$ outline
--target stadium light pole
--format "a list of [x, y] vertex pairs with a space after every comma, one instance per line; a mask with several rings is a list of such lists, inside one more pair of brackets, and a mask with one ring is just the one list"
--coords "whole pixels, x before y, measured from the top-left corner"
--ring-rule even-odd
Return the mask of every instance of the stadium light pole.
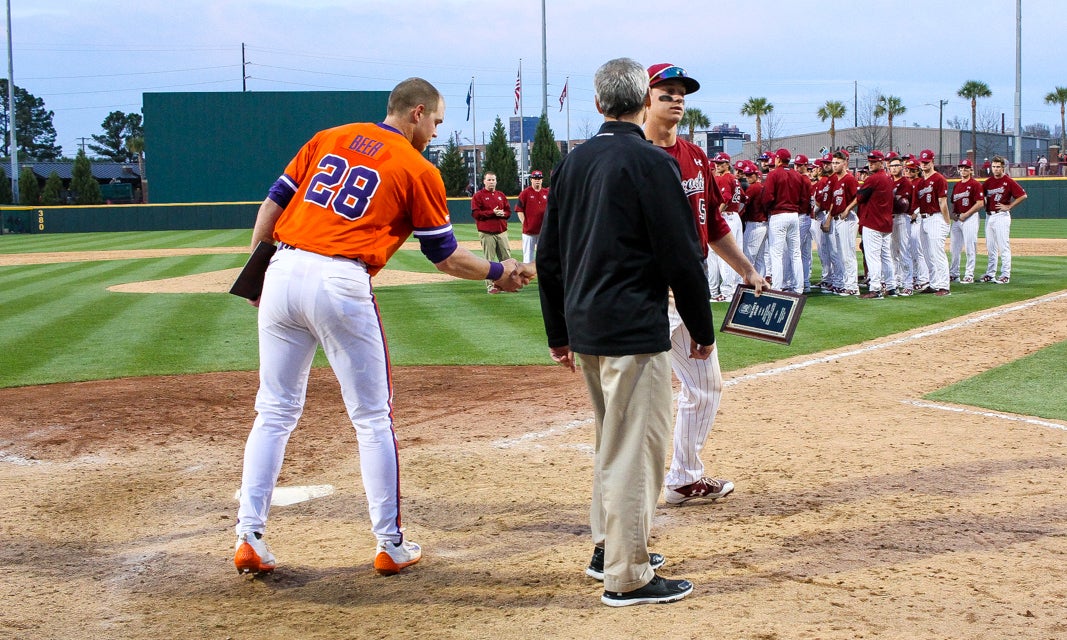
[[1022, 129], [1021, 98], [1022, 54], [1021, 50], [1022, 44], [1021, 38], [1022, 28], [1021, 8], [1022, 0], [1017, 0], [1016, 5], [1016, 56], [1014, 110], [1015, 138], [1015, 146], [1014, 161], [1017, 165], [1022, 163]]
[[939, 138], [938, 161], [939, 165], [943, 164], [943, 107], [949, 103], [949, 100], [939, 99], [938, 105], [934, 105], [930, 103], [925, 103], [925, 106], [937, 106], [939, 110]]
[[542, 42], [542, 94], [543, 100], [541, 116], [546, 118], [547, 114], [547, 43], [546, 32], [546, 15], [545, 0], [542, 0], [541, 4], [542, 22], [541, 28]]
[[16, 117], [13, 66], [13, 56], [10, 0], [6, 0], [7, 12], [8, 78], [8, 117], [12, 191], [14, 204], [19, 204], [19, 186], [18, 155], [16, 131]]

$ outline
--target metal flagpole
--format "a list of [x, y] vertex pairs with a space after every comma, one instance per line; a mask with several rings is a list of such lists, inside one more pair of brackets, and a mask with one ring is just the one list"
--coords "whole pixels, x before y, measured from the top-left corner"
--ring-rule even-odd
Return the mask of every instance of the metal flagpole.
[[1021, 35], [1022, 27], [1021, 6], [1022, 0], [1017, 0], [1016, 7], [1016, 58], [1014, 118], [1015, 138], [1014, 163], [1022, 164], [1022, 117], [1021, 113], [1022, 51]]
[[568, 154], [571, 152], [571, 140], [570, 117], [570, 108], [569, 85], [569, 76], [566, 76], [565, 85], [567, 109], [566, 121]]
[[516, 90], [517, 108], [519, 119], [520, 138], [519, 157], [519, 173], [520, 187], [522, 186], [524, 177], [525, 157], [525, 147], [523, 114], [522, 97], [522, 61], [520, 57], [515, 92]]
[[10, 0], [7, 0], [7, 20], [8, 52], [8, 115], [11, 179], [14, 204], [19, 204], [19, 183], [18, 152], [16, 130], [16, 116], [15, 93], [14, 89], [12, 35]]
[[474, 93], [474, 77], [472, 76], [470, 88], [472, 127], [472, 142], [473, 150], [474, 170], [473, 187], [477, 190], [479, 182], [477, 129], [476, 124], [476, 113]]
[[542, 115], [547, 118], [547, 56], [546, 23], [545, 0], [541, 1], [542, 24], [541, 27], [542, 37]]

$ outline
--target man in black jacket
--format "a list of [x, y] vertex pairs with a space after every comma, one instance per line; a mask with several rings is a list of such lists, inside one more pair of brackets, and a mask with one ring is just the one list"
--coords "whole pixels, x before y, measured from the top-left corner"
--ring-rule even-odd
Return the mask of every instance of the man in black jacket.
[[663, 556], [648, 553], [647, 540], [664, 476], [664, 462], [671, 437], [671, 370], [669, 358], [668, 288], [674, 291], [676, 306], [692, 337], [691, 358], [707, 359], [714, 341], [709, 294], [695, 222], [683, 189], [677, 162], [646, 140], [641, 128], [649, 102], [648, 75], [641, 64], [626, 58], [607, 61], [595, 74], [596, 106], [606, 120], [596, 136], [571, 152], [554, 172], [537, 260], [542, 308], [552, 359], [574, 371], [576, 358], [581, 364], [596, 416], [596, 448], [591, 527], [596, 548], [589, 572], [599, 568], [606, 587], [601, 601], [612, 606], [677, 601], [694, 589], [690, 581], [661, 579], [654, 573]]

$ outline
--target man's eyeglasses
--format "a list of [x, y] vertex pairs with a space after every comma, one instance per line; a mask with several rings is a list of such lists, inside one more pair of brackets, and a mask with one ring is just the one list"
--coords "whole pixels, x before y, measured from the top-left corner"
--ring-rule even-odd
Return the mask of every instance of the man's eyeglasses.
[[902, 166], [900, 163], [895, 163], [888, 166], [891, 168], [898, 168]]

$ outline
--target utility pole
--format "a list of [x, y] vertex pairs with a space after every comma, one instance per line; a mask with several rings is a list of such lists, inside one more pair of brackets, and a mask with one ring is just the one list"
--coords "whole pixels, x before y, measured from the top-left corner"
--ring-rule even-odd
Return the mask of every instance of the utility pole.
[[241, 46], [242, 68], [242, 92], [247, 92], [247, 80], [249, 76], [247, 74], [247, 64], [245, 54], [245, 43], [242, 43]]
[[9, 141], [12, 191], [14, 204], [19, 204], [19, 184], [18, 151], [16, 131], [16, 115], [13, 67], [12, 29], [10, 0], [7, 0], [8, 72], [8, 107]]
[[1022, 54], [1021, 49], [1022, 45], [1021, 34], [1022, 36], [1021, 0], [1017, 0], [1016, 5], [1016, 74], [1014, 114], [1015, 138], [1014, 162], [1017, 164], [1022, 164], [1022, 127], [1021, 104], [1022, 58]]
[[543, 100], [541, 117], [547, 117], [547, 61], [546, 18], [545, 0], [542, 0], [541, 4], [542, 22], [542, 94]]
[[83, 153], [85, 152], [85, 148], [87, 137], [79, 137], [75, 139], [79, 141], [79, 145]]

